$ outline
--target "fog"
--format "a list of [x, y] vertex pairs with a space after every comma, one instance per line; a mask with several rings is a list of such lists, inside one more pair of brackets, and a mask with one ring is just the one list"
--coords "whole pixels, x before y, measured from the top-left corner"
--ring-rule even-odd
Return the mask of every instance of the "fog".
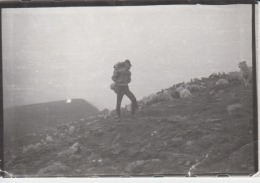
[[[101, 110], [105, 108], [115, 109], [116, 95], [109, 87], [112, 82], [113, 65], [128, 58], [131, 62], [132, 81], [129, 86], [131, 91], [140, 99], [145, 96], [183, 81], [188, 81], [192, 78], [206, 77], [214, 72], [226, 72], [238, 70], [238, 61], [246, 60], [248, 65], [252, 65], [251, 38], [251, 5], [233, 5], [217, 6], [195, 5], [169, 5], [171, 6], [117, 7], [85, 7], [51, 8], [34, 8], [2, 9], [3, 80], [4, 102], [5, 107], [77, 98], [84, 99], [97, 107]], [[131, 102], [128, 98], [124, 97], [122, 106]]]

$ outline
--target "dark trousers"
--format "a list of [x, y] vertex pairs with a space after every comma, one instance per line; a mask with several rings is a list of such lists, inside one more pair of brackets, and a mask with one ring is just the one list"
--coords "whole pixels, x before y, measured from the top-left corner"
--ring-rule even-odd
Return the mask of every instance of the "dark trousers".
[[120, 107], [121, 109], [121, 103], [124, 95], [125, 95], [130, 99], [132, 103], [131, 108], [131, 115], [134, 115], [135, 113], [135, 111], [138, 107], [137, 100], [136, 102], [136, 97], [134, 95], [129, 89], [128, 85], [120, 85], [118, 86], [117, 95], [117, 102], [116, 109], [118, 117], [121, 117], [121, 112]]

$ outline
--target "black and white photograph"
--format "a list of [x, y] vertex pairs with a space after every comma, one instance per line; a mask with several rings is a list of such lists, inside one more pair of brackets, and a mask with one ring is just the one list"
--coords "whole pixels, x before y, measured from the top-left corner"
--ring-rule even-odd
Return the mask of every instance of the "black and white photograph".
[[233, 4], [229, 5], [170, 5], [122, 6], [54, 7], [20, 8], [5, 8], [1, 9], [2, 53], [2, 68], [4, 143], [4, 169], [5, 177], [61, 177], [126, 176], [182, 176], [253, 175], [258, 171], [257, 146], [256, 89], [255, 66], [252, 39], [252, 4]]

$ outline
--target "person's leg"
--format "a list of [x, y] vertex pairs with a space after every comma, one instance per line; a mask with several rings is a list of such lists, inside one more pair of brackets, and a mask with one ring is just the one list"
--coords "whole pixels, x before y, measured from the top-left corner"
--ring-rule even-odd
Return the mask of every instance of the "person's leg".
[[119, 86], [118, 89], [117, 94], [117, 98], [116, 109], [117, 115], [120, 119], [121, 115], [121, 105], [122, 99], [124, 95], [124, 93], [123, 89]]
[[135, 111], [138, 107], [137, 101], [135, 96], [134, 95], [129, 89], [128, 86], [126, 92], [125, 90], [125, 95], [130, 99], [132, 104], [131, 107], [131, 115], [134, 116], [135, 115]]

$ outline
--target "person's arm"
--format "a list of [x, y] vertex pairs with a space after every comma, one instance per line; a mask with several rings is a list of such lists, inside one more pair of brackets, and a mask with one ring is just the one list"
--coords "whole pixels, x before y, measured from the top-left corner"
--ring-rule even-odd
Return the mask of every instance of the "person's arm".
[[131, 81], [131, 72], [129, 70], [129, 74], [128, 81], [126, 82], [130, 83]]
[[114, 70], [112, 78], [113, 81], [117, 83], [119, 82], [119, 77], [120, 73], [118, 71]]

